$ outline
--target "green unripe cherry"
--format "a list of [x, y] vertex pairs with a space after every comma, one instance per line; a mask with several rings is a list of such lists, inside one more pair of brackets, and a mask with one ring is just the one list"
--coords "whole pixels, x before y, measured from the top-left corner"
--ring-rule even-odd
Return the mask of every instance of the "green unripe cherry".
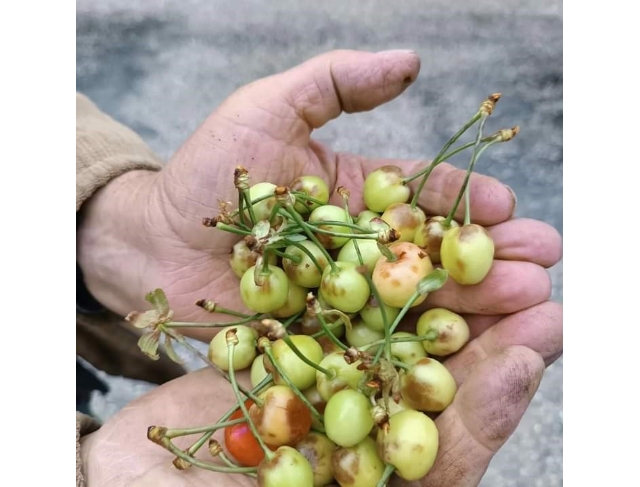
[[338, 352], [332, 352], [326, 355], [319, 364], [323, 368], [335, 374], [333, 377], [329, 377], [324, 373], [318, 370], [316, 372], [316, 387], [319, 394], [324, 401], [328, 401], [335, 393], [341, 390], [349, 388], [357, 390], [360, 381], [364, 375], [364, 371], [357, 369], [361, 362], [356, 360], [353, 364], [346, 363], [343, 350]]
[[289, 446], [280, 446], [276, 451], [273, 457], [265, 457], [258, 467], [257, 472], [257, 482], [260, 487], [313, 487], [314, 477], [313, 471], [311, 466], [307, 459], [298, 451], [294, 448]]
[[424, 211], [417, 207], [412, 208], [409, 203], [395, 203], [387, 208], [381, 216], [381, 219], [387, 223], [392, 228], [400, 233], [399, 241], [404, 241], [413, 242], [416, 234], [424, 225], [426, 218]]
[[[284, 339], [278, 339], [272, 343], [271, 348], [275, 361], [279, 367], [294, 386], [300, 390], [306, 389], [312, 386], [316, 380], [316, 369], [304, 362], [292, 349]], [[291, 335], [289, 338], [295, 348], [310, 361], [316, 364], [320, 363], [323, 358], [323, 351], [321, 346], [313, 337], [306, 335]], [[286, 385], [286, 383], [265, 354], [264, 363], [265, 370], [273, 374], [274, 382], [279, 385]]]
[[373, 239], [350, 239], [339, 251], [337, 258], [338, 261], [349, 262], [360, 265], [356, 244], [357, 243], [358, 249], [363, 260], [363, 265], [365, 265], [370, 275], [371, 275], [377, 262], [382, 255], [378, 247], [377, 241]]
[[390, 165], [385, 165], [369, 173], [365, 179], [363, 190], [363, 199], [367, 209], [375, 212], [382, 213], [390, 206], [395, 203], [406, 203], [409, 199], [411, 191], [409, 187], [403, 184], [402, 179], [402, 171], [398, 166]]
[[389, 418], [389, 427], [386, 431], [382, 428], [378, 429], [377, 440], [378, 452], [383, 461], [395, 467], [397, 474], [402, 478], [409, 481], [418, 480], [426, 476], [433, 466], [437, 455], [439, 444], [439, 434], [434, 421], [421, 412], [410, 409], [407, 409], [396, 413]]
[[457, 385], [450, 371], [440, 362], [431, 358], [422, 358], [412, 365], [408, 371], [403, 371], [400, 376], [400, 387], [402, 398], [414, 409], [426, 412], [441, 412], [453, 402], [457, 389]]
[[389, 306], [377, 301], [373, 295], [372, 295], [367, 303], [359, 312], [361, 318], [365, 325], [375, 331], [384, 331], [384, 321], [382, 313], [384, 307], [384, 314], [388, 324], [391, 325], [402, 309]]
[[383, 475], [385, 465], [378, 455], [376, 443], [371, 437], [367, 436], [361, 442], [354, 446], [350, 447], [340, 447], [333, 453], [332, 464], [335, 479], [341, 487], [375, 487]]
[[238, 325], [223, 327], [209, 343], [208, 354], [208, 359], [222, 370], [229, 370], [228, 363], [229, 351], [226, 340], [226, 330], [235, 329], [237, 337], [239, 341], [234, 350], [233, 362], [234, 370], [242, 370], [251, 366], [253, 361], [256, 357], [257, 353], [256, 349], [258, 334], [255, 329], [245, 325]]
[[441, 243], [440, 256], [442, 265], [448, 272], [450, 277], [460, 285], [473, 285], [482, 281], [487, 275], [492, 267], [495, 249], [493, 239], [485, 228], [476, 224], [469, 224], [459, 227], [452, 228], [445, 233]]
[[[391, 355], [407, 365], [413, 365], [421, 359], [426, 357], [428, 355], [420, 341], [407, 341], [405, 342], [401, 342], [391, 343]], [[391, 338], [408, 338], [417, 337], [416, 334], [408, 332], [396, 332], [391, 335]]]
[[371, 292], [367, 280], [360, 272], [354, 263], [336, 261], [335, 264], [338, 269], [335, 272], [329, 265], [324, 269], [320, 285], [320, 289], [323, 298], [329, 308], [334, 308], [346, 313], [355, 313], [362, 309], [369, 298]]
[[438, 356], [445, 356], [456, 352], [462, 348], [468, 341], [470, 337], [470, 331], [465, 319], [461, 316], [445, 308], [433, 308], [421, 314], [416, 325], [416, 333], [420, 336], [431, 334], [436, 336], [432, 339], [423, 341], [422, 345], [428, 354]]
[[[290, 188], [291, 192], [303, 192], [314, 199], [319, 201], [324, 205], [328, 203], [329, 199], [329, 189], [327, 183], [318, 176], [306, 175], [298, 178], [291, 183]], [[297, 198], [294, 207], [295, 210], [302, 215], [306, 215], [315, 209], [320, 206], [320, 204], [301, 198]]]
[[[319, 286], [323, 270], [329, 264], [322, 250], [312, 240], [304, 240], [295, 245], [291, 245], [286, 248], [285, 253], [293, 258], [297, 258], [298, 262], [285, 257], [282, 261], [282, 266], [289, 279], [300, 286], [308, 288], [315, 288]], [[311, 254], [321, 269], [315, 264], [308, 254]], [[301, 249], [302, 246], [305, 250]]]
[[255, 357], [251, 366], [250, 373], [250, 379], [252, 387], [256, 387], [268, 374], [264, 366], [264, 354], [260, 354]]
[[311, 431], [308, 435], [295, 445], [296, 450], [300, 452], [311, 464], [314, 475], [313, 487], [323, 487], [332, 482], [334, 478], [332, 468], [332, 456], [337, 446], [325, 435], [318, 432]]
[[425, 221], [415, 234], [413, 242], [417, 245], [425, 250], [434, 264], [438, 264], [441, 260], [440, 255], [440, 251], [443, 237], [447, 230], [451, 228], [461, 226], [454, 220], [450, 221], [449, 227], [443, 226], [447, 218], [443, 216], [434, 216]]
[[349, 216], [344, 209], [338, 206], [327, 204], [314, 209], [309, 216], [308, 222], [313, 223], [318, 223], [317, 227], [322, 230], [343, 234], [346, 236], [332, 235], [324, 233], [316, 233], [315, 235], [319, 242], [327, 249], [336, 249], [341, 247], [349, 240], [349, 236], [352, 232], [349, 228], [341, 225], [325, 224], [321, 224], [322, 222], [331, 221], [342, 223], [348, 223]]
[[246, 307], [257, 313], [269, 313], [282, 307], [286, 304], [288, 296], [289, 280], [285, 273], [280, 267], [272, 265], [268, 265], [268, 272], [264, 274], [255, 266], [248, 269], [243, 275], [240, 282], [240, 292], [241, 298]]
[[373, 417], [370, 412], [370, 403], [366, 396], [358, 391], [351, 389], [344, 389], [333, 394], [329, 399], [325, 408], [324, 415], [326, 435], [336, 444], [343, 447], [349, 447], [354, 446], [363, 440], [369, 433], [374, 425]]

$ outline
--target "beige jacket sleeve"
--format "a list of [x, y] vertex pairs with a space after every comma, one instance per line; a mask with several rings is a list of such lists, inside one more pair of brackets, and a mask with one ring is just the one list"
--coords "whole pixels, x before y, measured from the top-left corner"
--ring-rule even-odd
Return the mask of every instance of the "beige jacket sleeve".
[[[83, 94], [76, 94], [76, 213], [80, 210], [84, 202], [100, 188], [113, 179], [131, 170], [160, 170], [164, 164], [151, 150], [137, 134], [105, 114]], [[85, 487], [80, 456], [80, 437], [96, 430], [100, 425], [96, 420], [76, 411], [76, 487]], [[77, 319], [77, 325], [88, 330], [87, 317]]]
[[76, 94], [76, 211], [78, 211], [84, 202], [98, 189], [116, 177], [128, 171], [138, 169], [159, 170], [163, 167], [163, 163], [151, 150], [138, 135], [99, 110], [97, 106], [82, 94]]

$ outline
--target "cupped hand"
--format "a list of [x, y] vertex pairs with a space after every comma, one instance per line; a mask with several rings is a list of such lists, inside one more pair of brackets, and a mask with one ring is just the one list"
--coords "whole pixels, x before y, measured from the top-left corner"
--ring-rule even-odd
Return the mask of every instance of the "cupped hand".
[[[418, 487], [474, 487], [478, 485], [492, 458], [515, 430], [539, 386], [545, 368], [562, 354], [562, 307], [554, 302], [545, 302], [519, 312], [503, 317], [467, 316], [473, 338], [459, 353], [444, 362], [455, 378], [459, 388], [453, 403], [436, 418], [440, 444], [437, 459], [428, 476], [419, 481], [405, 482], [395, 477], [391, 485]], [[195, 466], [181, 472], [173, 467], [174, 455], [147, 439], [147, 428], [152, 425], [179, 428], [199, 427], [215, 423], [234, 403], [230, 386], [214, 369], [206, 368], [167, 383], [127, 405], [96, 432], [82, 439], [83, 466], [89, 487], [171, 487], [238, 486], [255, 487], [255, 480], [238, 474], [221, 474]], [[174, 440], [177, 446], [186, 449], [201, 436], [193, 435]], [[195, 456], [202, 461], [212, 462], [206, 445]], [[221, 440], [221, 433], [216, 433], [214, 438]], [[242, 381], [248, 386], [246, 373]]]
[[[333, 190], [342, 185], [351, 191], [350, 205], [354, 213], [363, 209], [361, 191], [366, 174], [385, 164], [398, 164], [407, 175], [426, 165], [427, 161], [382, 160], [335, 152], [311, 139], [312, 132], [343, 113], [368, 111], [399, 96], [416, 78], [421, 67], [417, 54], [405, 50], [376, 53], [335, 51], [312, 59], [285, 72], [256, 81], [238, 90], [213, 112], [158, 173], [136, 170], [112, 181], [88, 202], [79, 236], [78, 255], [89, 290], [107, 307], [123, 315], [148, 308], [144, 295], [157, 287], [165, 290], [177, 321], [215, 321], [194, 303], [201, 299], [211, 299], [230, 309], [244, 310], [238, 291], [238, 279], [229, 268], [228, 255], [237, 236], [201, 225], [203, 218], [218, 215], [218, 201], [237, 202], [232, 173], [239, 164], [247, 168], [252, 183], [265, 181], [287, 186], [298, 176], [309, 174], [321, 176]], [[559, 260], [561, 249], [559, 234], [551, 226], [532, 220], [511, 220], [516, 205], [513, 193], [496, 179], [473, 174], [470, 192], [473, 221], [491, 227], [498, 249], [494, 268], [482, 284], [463, 288], [451, 282], [430, 297], [427, 304], [444, 306], [459, 312], [498, 315], [519, 311], [543, 302], [550, 296], [551, 284], [545, 269]], [[418, 203], [429, 215], [448, 214], [463, 181], [465, 172], [443, 162], [432, 172]], [[184, 331], [206, 341], [213, 335], [209, 330]], [[331, 202], [340, 204], [339, 198], [334, 194]], [[463, 204], [456, 217], [463, 218]]]

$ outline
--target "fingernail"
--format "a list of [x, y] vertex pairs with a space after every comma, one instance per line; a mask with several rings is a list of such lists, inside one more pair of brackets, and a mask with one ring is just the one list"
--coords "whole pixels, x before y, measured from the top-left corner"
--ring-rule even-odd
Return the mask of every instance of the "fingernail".
[[517, 206], [517, 196], [515, 192], [510, 186], [506, 185], [504, 185], [509, 191], [511, 193], [512, 197], [512, 210], [509, 218], [513, 217], [515, 213]]

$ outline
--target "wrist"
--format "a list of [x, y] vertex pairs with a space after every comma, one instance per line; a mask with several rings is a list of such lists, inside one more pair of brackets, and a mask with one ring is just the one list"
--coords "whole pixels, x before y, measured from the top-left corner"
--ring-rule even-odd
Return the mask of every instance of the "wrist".
[[130, 293], [131, 285], [140, 279], [147, 265], [149, 257], [145, 251], [143, 243], [144, 239], [145, 217], [159, 173], [155, 171], [143, 170], [134, 170], [117, 177], [95, 193], [82, 207], [77, 219], [76, 246], [76, 260], [82, 272], [86, 288], [97, 301], [105, 307], [118, 314], [124, 315], [133, 310]]

